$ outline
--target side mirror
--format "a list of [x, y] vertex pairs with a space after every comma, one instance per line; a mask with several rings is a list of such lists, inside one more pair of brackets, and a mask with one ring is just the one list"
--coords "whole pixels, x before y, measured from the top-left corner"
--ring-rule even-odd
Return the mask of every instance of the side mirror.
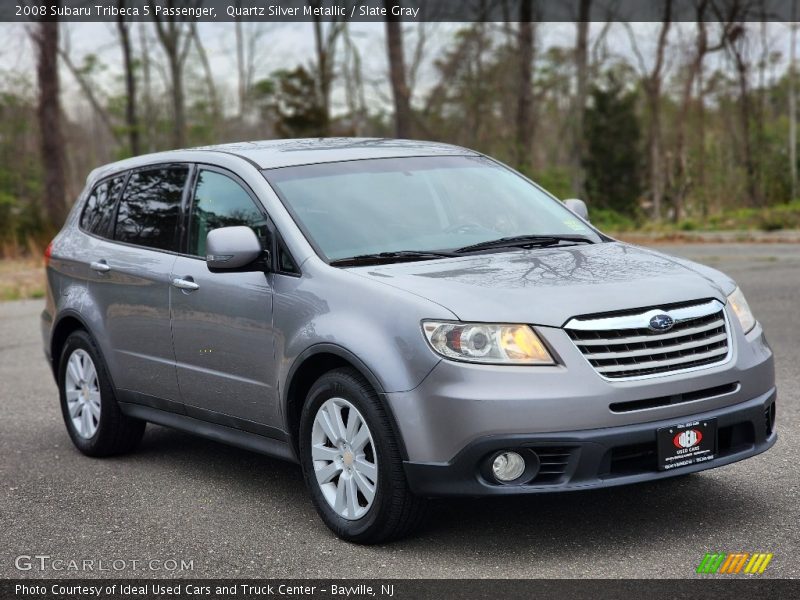
[[[232, 226], [212, 230], [207, 234], [206, 245], [206, 262], [210, 271], [227, 270], [242, 270], [243, 267], [254, 266], [255, 261], [264, 255], [265, 251], [261, 248], [261, 244], [253, 230], [246, 226]], [[264, 266], [258, 264], [259, 270]]]
[[564, 202], [565, 206], [574, 213], [583, 219], [589, 222], [588, 209], [586, 204], [583, 200], [577, 199], [565, 199]]

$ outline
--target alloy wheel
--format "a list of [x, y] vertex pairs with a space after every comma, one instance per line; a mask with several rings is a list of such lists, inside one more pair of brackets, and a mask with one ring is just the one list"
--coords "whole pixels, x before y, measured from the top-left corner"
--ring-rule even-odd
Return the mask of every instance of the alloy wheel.
[[75, 349], [68, 359], [64, 383], [68, 412], [72, 425], [79, 436], [86, 439], [92, 438], [98, 429], [101, 411], [101, 400], [97, 370], [89, 354], [81, 349]]
[[314, 420], [311, 436], [311, 451], [316, 480], [327, 502], [337, 515], [349, 520], [358, 520], [367, 513], [374, 502], [378, 480], [378, 466], [374, 442], [366, 421], [354, 405], [343, 398], [335, 397], [327, 400], [319, 408]]

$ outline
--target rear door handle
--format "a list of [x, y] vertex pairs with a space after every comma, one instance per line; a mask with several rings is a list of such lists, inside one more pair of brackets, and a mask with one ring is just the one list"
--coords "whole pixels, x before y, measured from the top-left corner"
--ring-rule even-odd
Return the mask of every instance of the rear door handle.
[[90, 268], [94, 271], [101, 273], [105, 273], [111, 270], [110, 266], [109, 266], [104, 259], [99, 261], [94, 261], [90, 263]]
[[197, 290], [201, 286], [190, 279], [178, 278], [172, 278], [172, 285], [177, 288], [183, 290], [189, 291], [193, 291]]

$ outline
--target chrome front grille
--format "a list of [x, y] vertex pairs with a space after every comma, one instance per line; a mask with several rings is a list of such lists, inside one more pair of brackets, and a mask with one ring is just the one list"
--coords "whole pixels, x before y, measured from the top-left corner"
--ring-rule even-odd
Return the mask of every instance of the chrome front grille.
[[[715, 299], [698, 303], [675, 305], [670, 307], [630, 311], [619, 314], [573, 318], [565, 326], [565, 330], [584, 356], [601, 376], [614, 380], [672, 373], [720, 363], [727, 360], [730, 350], [730, 339], [723, 304]], [[675, 323], [668, 331], [655, 331], [649, 327], [651, 318], [664, 314], [669, 315]]]

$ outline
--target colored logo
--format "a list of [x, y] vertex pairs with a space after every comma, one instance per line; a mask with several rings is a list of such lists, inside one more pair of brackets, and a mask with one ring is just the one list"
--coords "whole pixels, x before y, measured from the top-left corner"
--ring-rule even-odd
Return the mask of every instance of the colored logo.
[[671, 316], [662, 313], [654, 316], [650, 319], [649, 324], [649, 328], [654, 331], [663, 332], [670, 330], [675, 324], [674, 320]]
[[695, 573], [702, 574], [763, 574], [773, 557], [773, 553], [743, 553], [707, 553], [697, 568]]
[[674, 436], [673, 443], [677, 448], [686, 449], [699, 445], [703, 437], [701, 431], [694, 429], [688, 429]]

